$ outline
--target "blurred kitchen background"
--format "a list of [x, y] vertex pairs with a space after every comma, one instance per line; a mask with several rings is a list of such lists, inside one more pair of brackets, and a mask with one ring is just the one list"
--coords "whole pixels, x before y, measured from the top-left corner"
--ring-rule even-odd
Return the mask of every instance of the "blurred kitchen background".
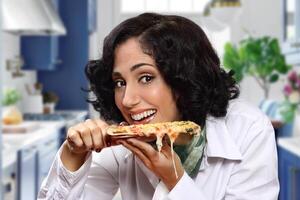
[[56, 152], [64, 139], [67, 128], [89, 117], [98, 117], [98, 115], [86, 102], [88, 85], [84, 73], [84, 67], [88, 60], [99, 58], [104, 38], [114, 26], [125, 19], [146, 11], [151, 11], [181, 15], [191, 19], [204, 29], [221, 59], [223, 65], [227, 70], [234, 69], [241, 88], [241, 97], [249, 101], [258, 107], [270, 117], [276, 133], [279, 159], [279, 173], [281, 185], [280, 200], [300, 199], [300, 68], [300, 0], [107, 0], [0, 0], [1, 25], [2, 29], [0, 39], [0, 90], [2, 121], [0, 125], [0, 145], [3, 151], [0, 157], [2, 189], [0, 199], [11, 200], [36, 200], [36, 195], [43, 179], [47, 174]]

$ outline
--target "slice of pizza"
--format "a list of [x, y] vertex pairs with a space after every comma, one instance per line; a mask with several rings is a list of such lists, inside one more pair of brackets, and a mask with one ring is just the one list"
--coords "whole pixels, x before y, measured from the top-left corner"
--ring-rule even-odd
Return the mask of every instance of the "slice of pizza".
[[200, 126], [193, 122], [189, 121], [175, 121], [173, 122], [168, 122], [148, 124], [131, 125], [125, 126], [120, 126], [112, 125], [107, 128], [107, 134], [111, 136], [112, 139], [124, 139], [133, 137], [140, 138], [145, 138], [156, 139], [156, 145], [159, 152], [161, 151], [162, 143], [162, 138], [166, 135], [169, 137], [171, 145], [173, 165], [174, 167], [176, 177], [178, 176], [176, 171], [174, 159], [173, 144], [175, 143], [181, 145], [187, 144], [191, 140], [194, 135], [199, 135], [201, 130]]
[[173, 122], [167, 122], [148, 124], [131, 125], [125, 126], [120, 126], [112, 125], [107, 128], [107, 134], [111, 136], [114, 139], [128, 138], [133, 137], [156, 138], [157, 140], [158, 150], [161, 146], [161, 142], [162, 138], [167, 134], [171, 142], [176, 142], [176, 144], [183, 144], [190, 140], [193, 137], [191, 136], [200, 134], [200, 130], [201, 130], [200, 126], [193, 122], [189, 121], [175, 121]]

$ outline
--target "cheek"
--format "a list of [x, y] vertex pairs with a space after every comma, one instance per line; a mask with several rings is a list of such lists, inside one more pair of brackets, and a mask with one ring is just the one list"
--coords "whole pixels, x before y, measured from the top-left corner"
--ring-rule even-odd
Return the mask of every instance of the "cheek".
[[152, 87], [151, 89], [146, 91], [142, 92], [142, 94], [145, 100], [146, 99], [147, 99], [154, 103], [157, 102], [157, 103], [161, 101], [162, 101], [163, 94], [164, 92], [158, 87]]
[[144, 92], [144, 96], [158, 106], [163, 108], [171, 106], [171, 104], [174, 104], [175, 100], [173, 97], [172, 93], [170, 89], [164, 85], [159, 85], [158, 87], [154, 87], [146, 92]]

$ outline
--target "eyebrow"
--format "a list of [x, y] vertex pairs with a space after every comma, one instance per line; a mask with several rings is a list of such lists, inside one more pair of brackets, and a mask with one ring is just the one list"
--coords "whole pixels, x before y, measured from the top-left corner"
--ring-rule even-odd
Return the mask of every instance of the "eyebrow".
[[[147, 63], [139, 63], [134, 65], [130, 68], [130, 72], [132, 72], [141, 67], [145, 65], [155, 67], [151, 64]], [[113, 71], [112, 76], [120, 76], [122, 75], [118, 72], [114, 72]]]

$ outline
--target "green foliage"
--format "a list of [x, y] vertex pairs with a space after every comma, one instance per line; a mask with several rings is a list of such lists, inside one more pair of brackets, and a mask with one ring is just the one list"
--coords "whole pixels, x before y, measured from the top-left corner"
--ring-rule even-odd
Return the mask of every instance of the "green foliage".
[[296, 104], [292, 104], [288, 101], [286, 101], [288, 100], [284, 101], [279, 105], [280, 113], [282, 117], [283, 122], [288, 123], [293, 121], [297, 110], [297, 106]]
[[226, 69], [235, 70], [235, 77], [238, 82], [242, 80], [244, 76], [248, 75], [253, 76], [265, 92], [265, 95], [268, 95], [269, 84], [276, 82], [279, 78], [279, 74], [286, 74], [291, 67], [291, 66], [286, 64], [284, 56], [281, 53], [279, 44], [277, 39], [266, 36], [259, 38], [254, 38], [250, 37], [244, 40], [239, 43], [238, 47], [231, 44], [232, 43], [227, 43], [224, 48], [225, 50], [223, 59], [223, 63]]
[[15, 89], [10, 88], [5, 90], [4, 91], [2, 102], [2, 105], [7, 106], [16, 104], [21, 98], [21, 94]]

